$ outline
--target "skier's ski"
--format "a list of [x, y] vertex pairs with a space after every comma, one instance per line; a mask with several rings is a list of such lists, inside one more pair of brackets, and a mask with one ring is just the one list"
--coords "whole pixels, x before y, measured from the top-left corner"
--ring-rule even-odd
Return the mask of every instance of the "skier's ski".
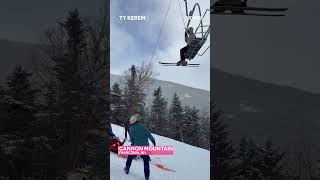
[[261, 16], [274, 17], [278, 17], [285, 16], [285, 14], [267, 14], [251, 13], [245, 13], [247, 12], [239, 13], [233, 13], [229, 12], [231, 13], [225, 12], [213, 12], [210, 14], [223, 15], [241, 15], [256, 16]]
[[235, 6], [226, 6], [217, 5], [213, 6], [213, 9], [230, 10], [246, 10], [257, 11], [261, 11], [278, 12], [283, 12], [288, 10], [288, 8], [272, 8], [256, 7], [245, 7], [237, 6], [239, 7]]
[[[158, 63], [164, 66], [178, 66], [177, 63], [172, 63], [160, 62]], [[188, 64], [184, 65], [179, 65], [182, 66], [189, 67], [187, 66], [192, 67], [198, 67], [201, 65], [199, 64]]]

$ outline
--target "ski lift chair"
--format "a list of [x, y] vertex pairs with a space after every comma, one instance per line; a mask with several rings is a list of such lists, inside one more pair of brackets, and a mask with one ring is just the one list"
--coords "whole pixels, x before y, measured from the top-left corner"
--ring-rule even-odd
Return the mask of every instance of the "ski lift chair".
[[[193, 17], [195, 9], [196, 10], [198, 10], [199, 15], [201, 18], [199, 23], [195, 31], [196, 38], [195, 36], [194, 40], [193, 38], [186, 53], [185, 54], [185, 58], [191, 60], [197, 55], [199, 51], [205, 43], [210, 32], [210, 25], [203, 25], [202, 19], [203, 19], [209, 10], [206, 10], [202, 17], [201, 12], [200, 5], [197, 3], [195, 3], [192, 9], [188, 14], [188, 11], [187, 0], [185, 0], [186, 14], [187, 16], [192, 17]], [[192, 19], [192, 18], [190, 18], [188, 21], [187, 26], [188, 28]], [[197, 34], [201, 34], [201, 36], [197, 38]], [[200, 55], [201, 57], [206, 51]]]
[[198, 37], [194, 38], [191, 42], [187, 51], [185, 54], [185, 58], [190, 60], [194, 58], [202, 47], [203, 45], [206, 41], [206, 39], [200, 38], [196, 38]]

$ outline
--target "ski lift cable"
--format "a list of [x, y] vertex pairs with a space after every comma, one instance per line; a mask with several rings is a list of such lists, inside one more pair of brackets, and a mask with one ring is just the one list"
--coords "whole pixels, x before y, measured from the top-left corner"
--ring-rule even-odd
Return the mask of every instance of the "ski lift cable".
[[162, 25], [158, 35], [156, 41], [153, 52], [151, 57], [150, 62], [152, 62], [154, 56], [156, 51], [160, 36], [162, 32], [164, 25], [166, 21], [169, 10], [171, 6], [172, 0], [170, 0], [169, 4], [167, 8], [167, 9]]
[[177, 0], [179, 5], [180, 12], [183, 23], [184, 28], [186, 29], [185, 23], [182, 10], [180, 2], [180, 0]]
[[[167, 8], [162, 24], [160, 30], [156, 39], [154, 48], [152, 54], [152, 55], [150, 59], [149, 64], [147, 68], [147, 71], [149, 71], [150, 67], [151, 64], [155, 55], [156, 50], [159, 42], [160, 37], [162, 32], [167, 18], [172, 2], [172, 0], [170, 0], [170, 1]], [[136, 113], [136, 109], [133, 108], [129, 111], [131, 116], [132, 115], [135, 113]], [[146, 77], [145, 75], [142, 80], [143, 82]], [[142, 87], [137, 87], [140, 88]]]

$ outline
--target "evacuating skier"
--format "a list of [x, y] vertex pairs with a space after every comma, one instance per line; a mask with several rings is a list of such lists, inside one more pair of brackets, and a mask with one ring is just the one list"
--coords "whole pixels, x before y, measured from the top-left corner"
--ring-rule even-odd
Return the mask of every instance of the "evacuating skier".
[[112, 131], [111, 124], [109, 124], [107, 128], [107, 133], [110, 138], [116, 137], [115, 136], [115, 135]]
[[122, 143], [119, 138], [120, 137], [118, 137], [112, 132], [111, 123], [107, 128], [107, 133], [111, 140], [110, 149], [112, 152], [117, 153], [118, 153], [118, 147], [123, 145], [125, 140]]
[[123, 125], [125, 129], [125, 142], [127, 140], [127, 136], [130, 126], [130, 122], [128, 120], [124, 122]]
[[119, 138], [115, 136], [114, 135], [111, 141], [110, 148], [111, 151], [117, 154], [118, 154], [118, 147], [123, 145], [124, 144], [124, 140], [122, 143]]
[[[131, 146], [149, 146], [149, 144], [148, 140], [149, 138], [155, 147], [156, 145], [156, 143], [154, 138], [151, 134], [146, 127], [139, 122], [139, 115], [132, 115], [130, 119], [130, 125], [129, 134], [131, 142], [132, 143]], [[144, 169], [145, 179], [148, 180], [150, 175], [149, 163], [150, 157], [147, 155], [141, 155], [142, 160], [143, 158], [144, 165]], [[130, 169], [131, 164], [134, 157], [137, 157], [134, 155], [129, 155], [127, 159], [125, 168], [124, 169], [125, 173], [128, 174]]]
[[185, 34], [185, 41], [187, 44], [188, 45], [180, 49], [180, 60], [181, 61], [177, 62], [177, 66], [183, 65], [184, 67], [186, 64], [185, 57], [185, 53], [186, 53], [193, 39], [196, 37], [193, 31], [193, 29], [194, 28], [190, 27], [186, 29]]

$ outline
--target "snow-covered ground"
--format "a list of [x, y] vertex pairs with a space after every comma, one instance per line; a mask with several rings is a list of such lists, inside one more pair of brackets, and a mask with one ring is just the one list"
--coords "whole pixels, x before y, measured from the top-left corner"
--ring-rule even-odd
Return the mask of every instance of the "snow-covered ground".
[[[210, 180], [210, 152], [206, 150], [183, 143], [161, 136], [153, 134], [154, 137], [158, 146], [174, 146], [174, 155], [170, 156], [151, 156], [150, 169], [150, 180]], [[142, 159], [138, 160], [133, 160], [131, 168], [129, 174], [125, 174], [123, 170], [125, 165], [126, 159], [120, 157], [114, 153], [110, 153], [110, 180], [144, 180], [144, 176], [143, 163]], [[124, 138], [124, 128], [116, 125], [112, 125], [112, 129], [115, 134], [122, 139]], [[130, 142], [126, 141], [125, 145], [130, 145]]]

